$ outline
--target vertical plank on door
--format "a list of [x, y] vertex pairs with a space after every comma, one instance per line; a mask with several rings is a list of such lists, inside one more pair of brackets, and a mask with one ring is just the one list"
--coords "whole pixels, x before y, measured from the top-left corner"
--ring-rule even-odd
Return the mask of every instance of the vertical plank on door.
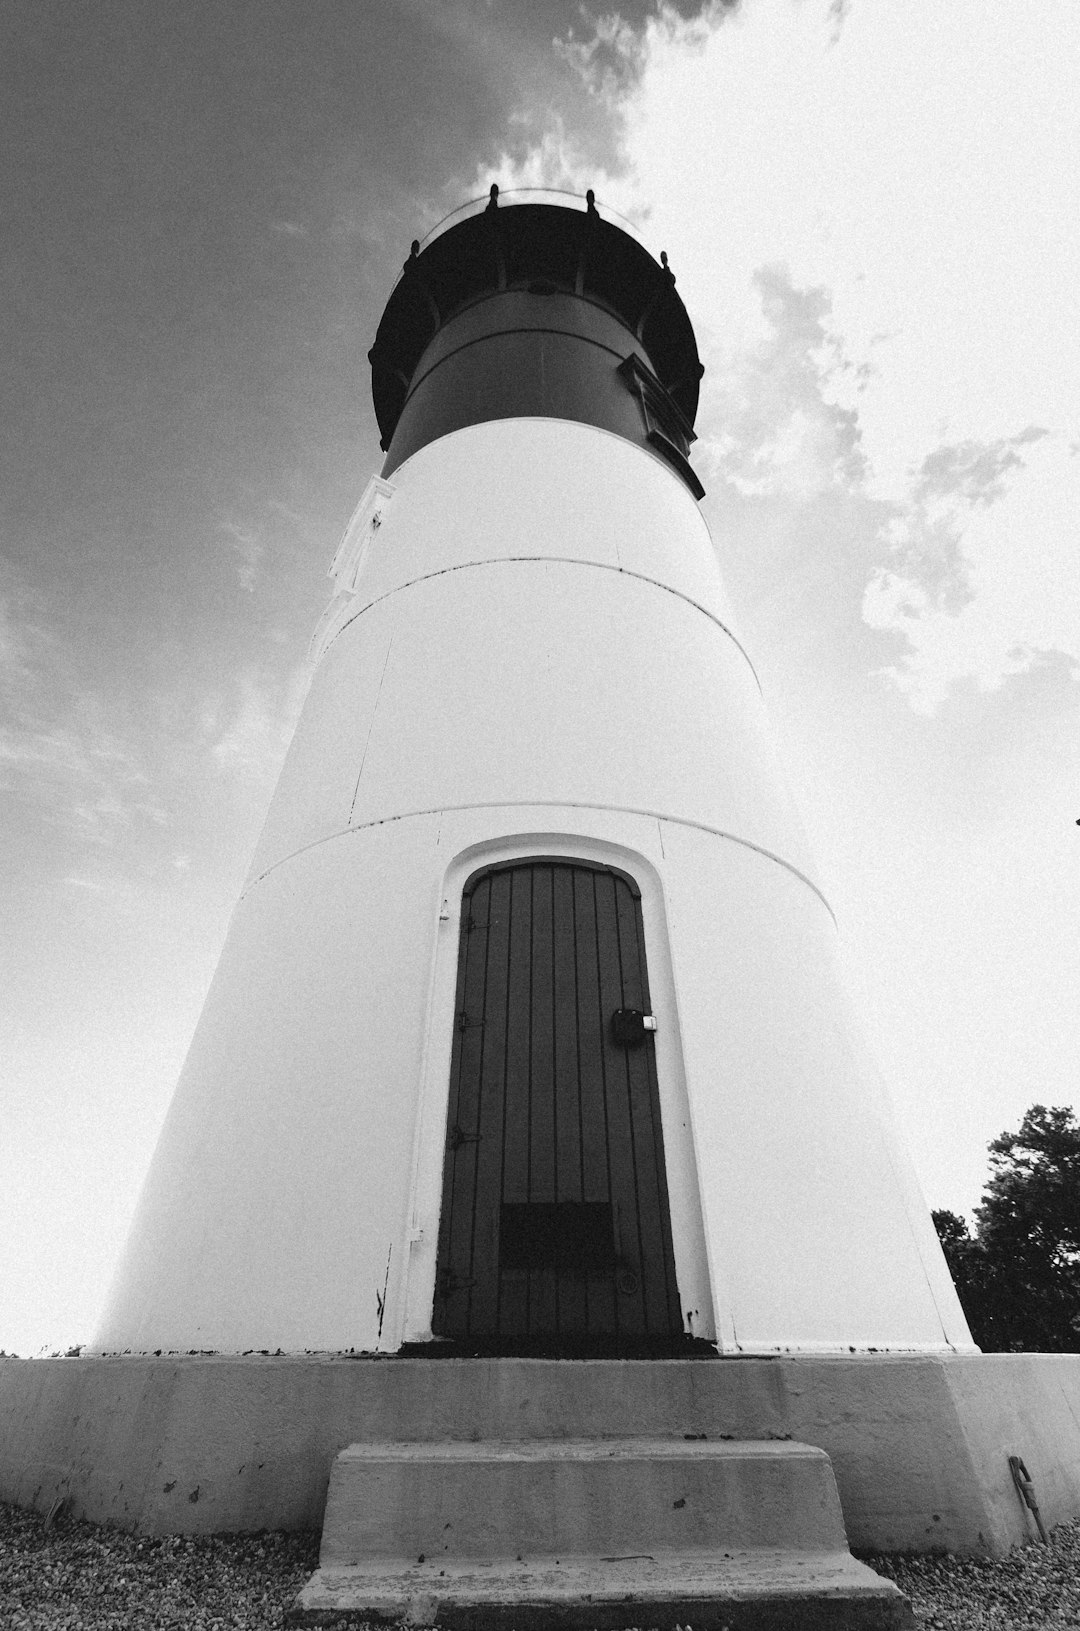
[[[582, 1110], [583, 1088], [578, 1034], [577, 961], [574, 928], [574, 869], [563, 865], [550, 868], [553, 906], [552, 921], [553, 1035], [556, 1145], [555, 1149], [556, 1201], [577, 1204], [585, 1200], [582, 1163]], [[558, 1315], [560, 1332], [579, 1334], [588, 1330], [587, 1277], [571, 1265], [563, 1264], [558, 1279]]]
[[502, 1180], [502, 1139], [506, 1069], [508, 985], [506, 974], [510, 943], [512, 874], [496, 873], [492, 875], [488, 923], [488, 947], [483, 1005], [483, 1045], [481, 1053], [475, 1175], [475, 1188], [468, 1319], [469, 1333], [497, 1329], [499, 1200]]
[[[552, 973], [552, 899], [549, 867], [536, 865], [528, 869], [532, 885], [531, 1003], [530, 1140], [529, 1202], [550, 1205], [556, 1201], [555, 1143], [556, 1119], [553, 1042], [555, 1021]], [[529, 1327], [533, 1334], [560, 1330], [557, 1297], [557, 1267], [553, 1260], [531, 1269]]]
[[630, 1098], [631, 1051], [612, 1043], [609, 1026], [612, 1012], [628, 1005], [624, 1000], [622, 974], [619, 957], [615, 891], [618, 880], [611, 873], [595, 873], [594, 877], [597, 925], [597, 950], [605, 1025], [603, 1039], [606, 1057], [608, 1151], [618, 1262], [616, 1277], [618, 1330], [642, 1336], [647, 1331], [642, 1280], [642, 1251]]
[[[532, 927], [531, 876], [528, 869], [518, 868], [502, 875], [511, 881], [512, 921], [504, 976], [507, 984], [507, 1021], [504, 1120], [502, 1131], [503, 1167], [500, 1203], [525, 1204], [529, 1197], [529, 1104], [531, 1088], [530, 1032], [531, 1020], [530, 970]], [[525, 1337], [529, 1328], [529, 1288], [527, 1271], [499, 1272], [499, 1334]]]
[[[609, 1202], [613, 1199], [609, 1164], [608, 1097], [606, 1074], [607, 1025], [597, 946], [597, 923], [594, 875], [590, 869], [580, 868], [573, 870], [574, 932], [577, 975], [577, 1017], [579, 1048], [579, 1077], [584, 1201]], [[614, 1335], [619, 1329], [614, 1276], [609, 1272], [589, 1272], [586, 1282], [588, 1332]]]

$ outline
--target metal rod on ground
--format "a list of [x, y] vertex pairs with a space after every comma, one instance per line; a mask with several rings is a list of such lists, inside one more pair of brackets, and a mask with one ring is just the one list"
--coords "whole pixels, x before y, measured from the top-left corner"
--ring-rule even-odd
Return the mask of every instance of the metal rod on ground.
[[1044, 1545], [1049, 1545], [1049, 1536], [1042, 1520], [1034, 1489], [1034, 1484], [1024, 1462], [1020, 1457], [1013, 1455], [1008, 1458], [1009, 1467], [1015, 1485], [1022, 1499], [1033, 1515], [1041, 1539]]

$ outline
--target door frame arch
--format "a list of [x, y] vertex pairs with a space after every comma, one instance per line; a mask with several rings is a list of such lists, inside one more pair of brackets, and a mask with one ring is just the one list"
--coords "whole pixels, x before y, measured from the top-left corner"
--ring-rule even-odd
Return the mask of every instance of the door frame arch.
[[389, 1344], [431, 1342], [443, 1176], [463, 890], [478, 873], [519, 860], [575, 860], [622, 873], [640, 894], [653, 1009], [657, 1018], [656, 1061], [675, 1267], [685, 1332], [694, 1336], [716, 1341], [711, 1281], [680, 1038], [665, 896], [660, 872], [646, 856], [621, 845], [580, 833], [509, 834], [464, 847], [445, 867], [439, 894], [438, 933], [433, 960], [413, 1154], [408, 1237], [399, 1284], [400, 1330]]

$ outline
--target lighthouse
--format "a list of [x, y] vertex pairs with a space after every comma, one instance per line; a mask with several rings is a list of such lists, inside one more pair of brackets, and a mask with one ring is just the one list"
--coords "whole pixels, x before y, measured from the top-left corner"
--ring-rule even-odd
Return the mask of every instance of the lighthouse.
[[1032, 1533], [1014, 1466], [1051, 1526], [1080, 1513], [1080, 1358], [976, 1351], [883, 1089], [843, 993], [835, 921], [778, 765], [757, 675], [722, 586], [725, 537], [709, 535], [691, 455], [702, 364], [671, 268], [591, 196], [491, 190], [413, 245], [373, 338], [372, 387], [383, 450], [329, 567], [333, 591], [311, 641], [311, 684], [147, 1178], [95, 1340], [80, 1356], [0, 1364], [0, 1498], [154, 1533], [322, 1529], [321, 1566], [290, 1611], [296, 1624], [346, 1617], [454, 1625], [754, 1623], [782, 1601], [788, 1622], [897, 1628], [912, 1623], [896, 1592], [846, 1550], [1004, 1552]]
[[369, 360], [385, 463], [365, 489], [331, 565], [332, 597], [314, 637], [309, 691], [145, 1185], [94, 1347], [99, 1351], [671, 1356], [704, 1342], [723, 1355], [971, 1352], [972, 1343], [884, 1090], [849, 1011], [837, 965], [836, 926], [776, 759], [758, 679], [722, 586], [723, 537], [710, 537], [690, 456], [701, 369], [693, 329], [668, 265], [592, 198], [492, 190], [414, 246], [384, 310]]

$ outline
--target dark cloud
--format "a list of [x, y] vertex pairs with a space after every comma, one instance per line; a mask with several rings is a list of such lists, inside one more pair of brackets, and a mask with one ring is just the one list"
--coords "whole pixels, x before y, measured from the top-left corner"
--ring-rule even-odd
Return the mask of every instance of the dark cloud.
[[[270, 0], [147, 5], [141, 0], [9, 0], [0, 23], [0, 199], [6, 232], [0, 262], [0, 524], [5, 552], [36, 582], [97, 684], [161, 685], [181, 646], [212, 663], [259, 637], [222, 582], [223, 539], [248, 552], [228, 579], [232, 596], [250, 590], [266, 619], [302, 627], [317, 615], [322, 559], [378, 456], [365, 359], [383, 303], [411, 240], [467, 195], [480, 167], [523, 154], [560, 120], [584, 161], [609, 170], [620, 164], [618, 120], [607, 100], [594, 94], [556, 41], [585, 41], [608, 25], [574, 4], [529, 5], [517, 0]], [[279, 568], [301, 547], [316, 553], [305, 573], [309, 601]], [[642, 28], [651, 9], [643, 4], [624, 9], [630, 30]]]
[[[111, 846], [134, 826], [162, 822], [164, 814], [155, 799], [141, 757], [120, 720], [108, 717], [99, 696], [79, 684], [67, 645], [52, 625], [49, 610], [31, 584], [0, 557], [0, 787], [14, 804], [29, 815], [28, 827], [49, 845], [78, 854], [87, 846]], [[25, 867], [30, 849], [20, 849], [19, 862]], [[14, 837], [17, 821], [7, 831]]]
[[464, 197], [482, 167], [523, 157], [554, 126], [570, 131], [580, 162], [613, 171], [622, 164], [618, 112], [597, 86], [638, 71], [640, 34], [657, 7], [637, 0], [610, 14], [565, 0], [535, 6], [523, 0], [268, 0], [148, 6], [141, 0], [8, 0], [0, 27], [0, 129], [5, 246], [0, 262], [0, 339], [6, 360], [0, 388], [2, 514], [8, 547], [24, 560], [61, 550], [66, 570], [87, 573], [91, 595], [118, 548], [162, 556], [177, 544], [161, 517], [184, 513], [188, 532], [213, 531], [219, 511], [236, 512], [241, 490], [268, 493], [306, 515], [316, 490], [334, 514], [347, 500], [339, 485], [346, 466], [376, 456], [365, 357], [383, 300], [411, 241]]
[[[640, 68], [640, 40], [655, 6], [639, 0], [611, 14], [566, 0], [186, 0], [179, 6], [138, 0], [9, 0], [0, 13], [0, 198], [5, 230], [0, 266], [0, 543], [21, 593], [8, 599], [9, 771], [25, 792], [36, 777], [42, 802], [23, 799], [28, 839], [41, 828], [40, 810], [84, 811], [97, 832], [119, 830], [153, 787], [185, 829], [179, 789], [202, 786], [208, 753], [223, 774], [276, 758], [291, 712], [291, 674], [325, 599], [324, 565], [378, 456], [366, 357], [385, 298], [411, 241], [467, 195], [484, 166], [520, 161], [552, 130], [568, 133], [578, 162], [611, 173], [623, 164], [617, 97]], [[166, 739], [187, 741], [179, 766], [160, 757]]]
[[24, 470], [44, 447], [69, 459], [82, 453], [82, 482], [99, 485], [94, 467], [107, 444], [110, 482], [164, 449], [146, 440], [152, 423], [169, 443], [177, 433], [165, 397], [203, 398], [201, 419], [238, 418], [233, 381], [257, 397], [303, 367], [304, 357], [340, 348], [341, 305], [369, 307], [375, 289], [383, 290], [416, 230], [456, 199], [479, 162], [494, 154], [519, 86], [503, 70], [514, 54], [493, 27], [481, 51], [467, 29], [455, 36], [443, 25], [460, 8], [260, 0], [260, 5], [190, 4], [149, 8], [137, 1], [123, 4], [17, 6], [4, 53], [5, 210], [8, 247], [3, 267], [15, 368], [7, 377], [22, 411], [4, 418], [22, 427], [14, 454]]
[[583, 4], [565, 8], [577, 14], [553, 40], [557, 54], [572, 68], [591, 97], [612, 106], [616, 98], [630, 89], [639, 77], [646, 59], [646, 39], [649, 23], [669, 24], [703, 19], [711, 21], [738, 8], [740, 0], [646, 0], [635, 0], [606, 11]]

